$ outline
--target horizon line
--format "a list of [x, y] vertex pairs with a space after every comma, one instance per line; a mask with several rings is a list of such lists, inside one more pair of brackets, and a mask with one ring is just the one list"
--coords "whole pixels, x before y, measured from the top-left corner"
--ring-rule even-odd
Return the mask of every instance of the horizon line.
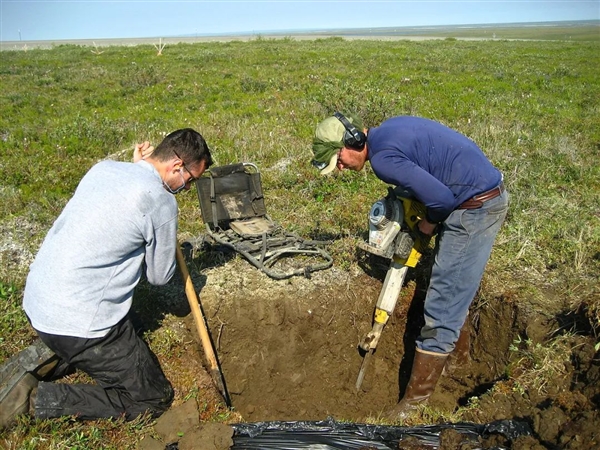
[[429, 29], [452, 28], [459, 27], [463, 28], [468, 27], [503, 27], [519, 25], [564, 24], [569, 23], [587, 23], [600, 25], [600, 19], [584, 19], [580, 20], [539, 21], [519, 22], [479, 23], [444, 24], [434, 25], [406, 25], [398, 26], [346, 28], [326, 28], [304, 29], [270, 30], [253, 30], [234, 32], [206, 33], [197, 33], [176, 35], [156, 36], [122, 37], [124, 36], [95, 38], [62, 38], [56, 39], [52, 38], [44, 39], [8, 41], [0, 39], [4, 43], [33, 42], [84, 41], [126, 39], [155, 39], [159, 38], [163, 39], [174, 38], [217, 37], [275, 35], [303, 34], [336, 33], [342, 34], [349, 32], [353, 33], [377, 30], [410, 30]]

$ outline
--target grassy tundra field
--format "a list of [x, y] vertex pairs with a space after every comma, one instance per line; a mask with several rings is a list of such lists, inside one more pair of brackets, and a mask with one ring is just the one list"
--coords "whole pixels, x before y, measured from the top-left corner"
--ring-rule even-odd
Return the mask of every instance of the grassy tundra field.
[[[592, 348], [591, 363], [597, 374], [600, 321], [600, 163], [600, 41], [585, 41], [460, 41], [452, 39], [420, 41], [347, 40], [339, 37], [309, 40], [259, 38], [245, 42], [219, 42], [167, 45], [159, 55], [154, 45], [97, 48], [63, 44], [49, 50], [3, 51], [0, 60], [0, 362], [29, 345], [34, 337], [20, 306], [28, 268], [47, 231], [72, 194], [82, 176], [94, 163], [107, 158], [130, 161], [133, 143], [147, 140], [157, 144], [166, 133], [182, 127], [193, 127], [206, 137], [218, 165], [248, 160], [260, 166], [270, 216], [286, 228], [307, 237], [334, 241], [328, 248], [335, 260], [334, 270], [352, 275], [357, 273], [356, 243], [365, 237], [367, 212], [373, 201], [385, 194], [385, 187], [369, 170], [321, 178], [309, 165], [312, 134], [317, 122], [336, 110], [357, 112], [370, 127], [393, 115], [418, 115], [439, 121], [471, 137], [503, 172], [511, 198], [510, 213], [497, 241], [477, 300], [482, 308], [509, 301], [551, 325], [548, 333], [535, 339], [525, 334], [514, 336], [511, 364], [503, 374], [504, 390], [512, 396], [528, 396], [561, 375], [575, 348]], [[68, 419], [43, 422], [23, 417], [14, 428], [0, 433], [0, 442], [7, 448], [47, 449], [130, 448], [152, 431], [152, 421], [142, 418], [136, 422], [100, 421], [84, 424]], [[177, 196], [180, 207], [180, 237], [194, 237], [204, 232], [196, 195], [192, 192]], [[165, 367], [183, 344], [158, 325], [145, 336]], [[206, 407], [203, 420], [227, 422], [238, 419], [218, 406]], [[179, 378], [169, 377], [177, 388], [176, 403], [193, 396], [206, 404], [201, 391], [178, 386]], [[430, 422], [448, 420], [448, 416], [429, 415]], [[210, 267], [200, 258], [197, 269], [202, 272]], [[471, 417], [458, 413], [449, 418], [456, 421]], [[588, 402], [600, 404], [597, 392]], [[573, 407], [564, 414], [577, 414]]]

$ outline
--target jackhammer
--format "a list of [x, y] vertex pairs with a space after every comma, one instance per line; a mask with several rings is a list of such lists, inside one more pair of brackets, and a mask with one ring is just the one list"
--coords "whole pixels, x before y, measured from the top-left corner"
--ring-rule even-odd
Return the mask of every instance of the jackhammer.
[[369, 214], [369, 241], [359, 243], [359, 247], [366, 252], [391, 260], [375, 309], [372, 329], [358, 345], [365, 353], [356, 383], [357, 391], [361, 387], [369, 361], [377, 346], [383, 330], [394, 309], [406, 275], [409, 267], [414, 268], [420, 260], [422, 253], [430, 244], [431, 238], [418, 231], [417, 223], [425, 217], [426, 210], [424, 205], [411, 198], [409, 194], [399, 189], [389, 188], [388, 195], [372, 204]]

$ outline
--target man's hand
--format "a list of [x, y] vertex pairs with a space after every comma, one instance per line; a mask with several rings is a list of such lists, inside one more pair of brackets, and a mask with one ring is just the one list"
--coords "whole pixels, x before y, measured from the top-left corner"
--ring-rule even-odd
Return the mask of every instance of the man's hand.
[[136, 144], [134, 145], [133, 160], [134, 163], [146, 158], [151, 155], [154, 150], [154, 147], [150, 145], [149, 141], [144, 141], [146, 142]]
[[435, 233], [435, 230], [437, 226], [437, 224], [433, 224], [429, 222], [425, 219], [423, 219], [419, 221], [417, 225], [420, 232], [424, 234], [424, 235], [431, 236]]

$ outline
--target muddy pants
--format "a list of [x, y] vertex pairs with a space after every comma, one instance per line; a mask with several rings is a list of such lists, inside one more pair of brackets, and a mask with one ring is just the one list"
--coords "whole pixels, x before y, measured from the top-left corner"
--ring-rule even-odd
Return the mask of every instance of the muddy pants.
[[424, 306], [425, 324], [416, 343], [419, 349], [430, 352], [446, 354], [452, 352], [466, 318], [471, 303], [477, 291], [496, 236], [507, 214], [509, 196], [506, 190], [503, 194], [484, 203], [482, 207], [477, 209], [456, 209], [444, 222], [436, 240], [435, 258]]
[[40, 381], [35, 399], [35, 417], [40, 419], [72, 415], [86, 420], [124, 416], [126, 420], [131, 420], [146, 412], [155, 417], [166, 411], [172, 402], [174, 393], [171, 385], [165, 376], [155, 356], [140, 337], [136, 334], [133, 326], [129, 319], [125, 318], [111, 329], [107, 335], [101, 338], [90, 339], [46, 334], [38, 331], [40, 339], [62, 359], [63, 367], [73, 367], [86, 373], [94, 379], [97, 384], [62, 384]]

